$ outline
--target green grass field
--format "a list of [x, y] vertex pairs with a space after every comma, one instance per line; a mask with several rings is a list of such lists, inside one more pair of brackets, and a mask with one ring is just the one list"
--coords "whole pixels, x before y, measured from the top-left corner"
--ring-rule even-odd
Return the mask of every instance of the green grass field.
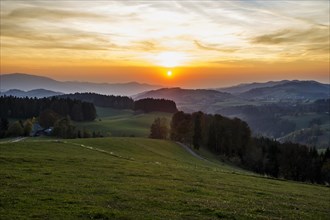
[[214, 160], [210, 162], [197, 159], [173, 142], [138, 138], [121, 138], [81, 139], [57, 141], [53, 140], [41, 140], [35, 138], [16, 143], [0, 143], [0, 186], [0, 219], [199, 219], [327, 219], [330, 215], [330, 188], [322, 186], [265, 178], [254, 174], [250, 174], [222, 164]]
[[99, 131], [105, 136], [127, 136], [144, 137], [148, 137], [150, 133], [150, 127], [152, 123], [156, 117], [166, 117], [170, 123], [172, 115], [173, 114], [156, 112], [145, 114], [136, 114], [131, 110], [118, 110], [109, 108], [105, 108], [97, 107], [97, 114], [98, 116], [96, 120], [91, 122], [75, 122], [74, 125], [79, 129], [87, 129], [91, 131]]

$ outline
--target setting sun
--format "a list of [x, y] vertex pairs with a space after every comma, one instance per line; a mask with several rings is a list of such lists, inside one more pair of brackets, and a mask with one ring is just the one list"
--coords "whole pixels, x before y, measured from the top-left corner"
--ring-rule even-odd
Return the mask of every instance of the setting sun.
[[170, 77], [172, 76], [172, 71], [168, 70], [170, 71], [167, 71], [167, 76]]

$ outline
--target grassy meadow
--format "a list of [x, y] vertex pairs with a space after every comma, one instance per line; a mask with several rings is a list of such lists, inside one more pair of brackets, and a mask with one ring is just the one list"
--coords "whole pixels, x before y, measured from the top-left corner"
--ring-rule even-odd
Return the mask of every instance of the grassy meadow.
[[173, 114], [157, 112], [147, 113], [142, 113], [138, 114], [131, 110], [118, 110], [110, 108], [106, 108], [96, 107], [97, 111], [97, 120], [90, 122], [74, 122], [74, 125], [79, 129], [87, 129], [91, 131], [100, 131], [103, 136], [127, 136], [144, 137], [148, 137], [150, 133], [150, 127], [152, 123], [156, 117], [166, 117], [169, 123]]
[[[0, 183], [1, 187], [0, 196], [0, 213], [1, 219], [327, 219], [330, 214], [330, 188], [323, 186], [280, 180], [271, 179], [241, 171], [212, 159], [212, 162], [198, 159], [173, 142], [139, 138], [117, 138], [61, 140], [41, 140], [37, 138], [29, 138], [17, 143], [0, 143]], [[208, 156], [204, 151], [203, 156]]]

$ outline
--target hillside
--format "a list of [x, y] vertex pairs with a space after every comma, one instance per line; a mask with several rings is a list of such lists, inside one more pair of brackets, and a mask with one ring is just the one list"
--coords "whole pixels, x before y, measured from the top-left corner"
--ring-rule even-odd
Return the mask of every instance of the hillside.
[[0, 96], [4, 95], [9, 96], [24, 97], [35, 98], [33, 97], [40, 98], [55, 96], [64, 94], [61, 92], [55, 92], [50, 90], [42, 89], [36, 89], [28, 91], [24, 91], [17, 89], [11, 89], [9, 90], [4, 92], [0, 92]]
[[[237, 87], [240, 89], [249, 89], [247, 92], [233, 94], [211, 90], [193, 90], [177, 88], [165, 88], [146, 92], [134, 96], [135, 99], [148, 97], [172, 99], [176, 102], [178, 109], [187, 112], [204, 111], [202, 112], [213, 114], [217, 113], [232, 118], [237, 117], [247, 122], [252, 130], [254, 135], [261, 135], [272, 138], [279, 138], [304, 128], [310, 128], [314, 120], [321, 120], [321, 124], [329, 124], [329, 117], [327, 112], [329, 112], [329, 105], [325, 104], [321, 105], [315, 101], [318, 100], [329, 98], [330, 94], [330, 85], [321, 83], [314, 81], [300, 81], [296, 80], [292, 81], [285, 80], [274, 82], [245, 84]], [[324, 143], [323, 138], [310, 142], [315, 143], [317, 148], [324, 148]], [[300, 143], [307, 144], [311, 144], [304, 138]], [[301, 121], [304, 121], [303, 127]]]
[[139, 83], [135, 82], [123, 83], [97, 83], [83, 82], [73, 81], [75, 82], [68, 81], [64, 82], [55, 80], [47, 77], [43, 77], [39, 76], [20, 73], [14, 73], [12, 74], [4, 74], [0, 75], [0, 85], [1, 91], [4, 91], [12, 89], [28, 90], [32, 90], [38, 88], [42, 85], [42, 88], [51, 90], [56, 91], [60, 91], [64, 93], [87, 92], [93, 92], [102, 94], [113, 95], [131, 95], [143, 92], [144, 91], [160, 88], [160, 86]]
[[148, 137], [150, 133], [150, 127], [152, 123], [156, 117], [163, 117], [167, 118], [168, 122], [170, 123], [172, 115], [173, 114], [167, 113], [154, 112], [145, 114], [135, 114], [133, 110], [119, 110], [108, 108], [96, 107], [97, 113], [97, 119], [93, 121], [89, 122], [75, 122], [74, 124], [77, 128], [82, 130], [87, 129], [91, 131], [99, 131], [104, 136], [127, 136], [144, 137]]
[[328, 124], [317, 125], [313, 125], [313, 126], [309, 128], [305, 128], [298, 130], [295, 131], [288, 134], [283, 137], [277, 139], [281, 142], [290, 142], [303, 144], [311, 147], [315, 147], [315, 146], [320, 149], [325, 149], [330, 147], [330, 125], [329, 120], [328, 118], [327, 123]]
[[283, 80], [281, 81], [272, 81], [261, 83], [256, 82], [250, 83], [239, 84], [239, 85], [216, 89], [217, 91], [226, 92], [234, 94], [237, 94], [249, 91], [249, 90], [254, 89], [267, 87], [271, 87], [276, 85], [280, 85], [289, 82], [289, 80]]
[[209, 108], [211, 103], [223, 102], [228, 100], [237, 99], [232, 94], [226, 93], [213, 90], [199, 89], [193, 89], [171, 88], [163, 88], [161, 89], [149, 91], [133, 96], [134, 99], [136, 100], [144, 98], [160, 98], [172, 100], [177, 104], [180, 109], [189, 112], [195, 111], [199, 111], [209, 112]]
[[330, 84], [324, 84], [314, 81], [290, 81], [281, 84], [275, 85], [270, 87], [256, 88], [250, 90], [239, 94], [239, 96], [246, 99], [261, 100], [271, 100], [275, 101], [275, 100], [279, 101], [284, 100], [308, 100], [325, 99], [330, 97]]
[[23, 218], [46, 219], [153, 219], [326, 219], [329, 215], [330, 191], [327, 187], [280, 180], [276, 180], [241, 172], [235, 169], [219, 163], [211, 163], [194, 157], [177, 144], [171, 142], [136, 138], [109, 138], [105, 139], [88, 139], [57, 141], [33, 139], [15, 143], [0, 143], [1, 156], [0, 183], [2, 187], [0, 192], [1, 200], [0, 216], [4, 219], [19, 219]]

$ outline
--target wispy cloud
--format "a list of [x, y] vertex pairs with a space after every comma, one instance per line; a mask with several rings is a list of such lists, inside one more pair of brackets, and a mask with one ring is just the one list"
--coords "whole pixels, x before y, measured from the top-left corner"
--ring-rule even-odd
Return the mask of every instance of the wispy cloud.
[[20, 19], [52, 19], [56, 20], [73, 19], [94, 19], [107, 18], [104, 16], [96, 13], [92, 13], [80, 11], [67, 10], [63, 9], [51, 9], [40, 7], [25, 7], [23, 8], [19, 8], [15, 9], [9, 13], [10, 14], [4, 16], [3, 19], [15, 19], [13, 20]]
[[[78, 50], [94, 51], [91, 55], [96, 59], [100, 57], [107, 59], [122, 61], [122, 57], [148, 65], [151, 61], [143, 58], [152, 56], [156, 53], [175, 51], [184, 52], [191, 59], [191, 63], [202, 64], [216, 61], [230, 62], [230, 60], [274, 60], [288, 59], [293, 60], [302, 59], [301, 54], [304, 54], [303, 60], [324, 60], [328, 58], [325, 48], [329, 48], [329, 1], [259, 1], [255, 0], [243, 1], [119, 1], [40, 1], [1, 1], [1, 46], [7, 48], [5, 56], [10, 53], [10, 47], [15, 47], [15, 53], [28, 53], [26, 48], [39, 49], [39, 53], [49, 54], [55, 49], [61, 49], [69, 51]], [[74, 54], [79, 57], [79, 52]]]
[[312, 44], [314, 43], [321, 42], [327, 44], [329, 44], [329, 39], [330, 35], [329, 30], [329, 26], [326, 28], [312, 28], [305, 30], [299, 30], [295, 29], [287, 30], [282, 30], [274, 33], [262, 35], [256, 37], [252, 39], [253, 44], [254, 43], [269, 44], [275, 44], [296, 43], [298, 44], [303, 42]]
[[222, 52], [226, 52], [231, 53], [237, 51], [237, 49], [231, 48], [226, 48], [226, 47], [215, 44], [213, 44], [207, 45], [200, 42], [196, 40], [194, 42], [196, 46], [200, 49], [206, 50], [210, 50]]

